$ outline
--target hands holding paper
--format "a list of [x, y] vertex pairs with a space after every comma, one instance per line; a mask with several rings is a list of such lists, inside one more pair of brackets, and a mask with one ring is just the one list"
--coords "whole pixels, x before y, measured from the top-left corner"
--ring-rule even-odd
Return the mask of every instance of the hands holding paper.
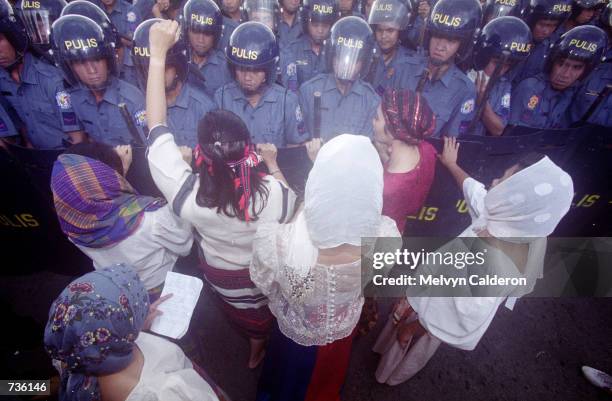
[[149, 309], [148, 314], [143, 325], [143, 330], [150, 330], [153, 322], [156, 317], [161, 315], [164, 313], [160, 310], [158, 310], [158, 306], [165, 301], [170, 298], [174, 294], [170, 293], [161, 297], [156, 301], [152, 304], [149, 305]]

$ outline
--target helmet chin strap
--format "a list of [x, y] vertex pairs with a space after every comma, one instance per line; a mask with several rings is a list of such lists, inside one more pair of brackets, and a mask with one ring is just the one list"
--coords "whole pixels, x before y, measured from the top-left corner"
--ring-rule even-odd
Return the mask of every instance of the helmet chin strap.
[[22, 64], [24, 55], [19, 53], [17, 53], [14, 62], [9, 65], [10, 66], [4, 67], [9, 73], [11, 73]]

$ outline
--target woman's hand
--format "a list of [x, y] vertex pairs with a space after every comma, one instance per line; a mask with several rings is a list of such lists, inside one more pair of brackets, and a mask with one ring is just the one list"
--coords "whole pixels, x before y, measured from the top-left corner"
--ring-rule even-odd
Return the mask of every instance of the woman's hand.
[[444, 146], [442, 154], [438, 154], [438, 158], [443, 165], [447, 167], [453, 166], [457, 164], [458, 153], [460, 145], [457, 141], [455, 137], [444, 137]]
[[165, 301], [173, 296], [173, 294], [168, 294], [160, 298], [149, 306], [149, 310], [147, 316], [143, 325], [143, 330], [150, 330], [152, 324], [156, 317], [161, 315], [164, 313], [157, 309], [159, 305]]
[[305, 143], [308, 156], [310, 160], [314, 163], [314, 162], [319, 151], [322, 145], [322, 139], [320, 138], [314, 138], [309, 141]]
[[167, 52], [178, 40], [180, 36], [179, 23], [172, 20], [166, 20], [154, 24], [150, 29], [149, 38], [151, 56], [151, 60], [155, 57], [165, 57]]
[[262, 157], [264, 162], [268, 168], [268, 169], [271, 174], [276, 170], [278, 170], [277, 159], [277, 149], [275, 145], [268, 143], [263, 144], [257, 144], [256, 148], [258, 154]]
[[408, 302], [406, 298], [401, 298], [394, 306], [392, 316], [394, 325], [396, 325], [406, 319], [409, 315], [413, 313], [414, 311]]
[[132, 150], [131, 145], [119, 145], [115, 147], [115, 150], [121, 160], [122, 164], [123, 171], [123, 175], [126, 176], [132, 162]]

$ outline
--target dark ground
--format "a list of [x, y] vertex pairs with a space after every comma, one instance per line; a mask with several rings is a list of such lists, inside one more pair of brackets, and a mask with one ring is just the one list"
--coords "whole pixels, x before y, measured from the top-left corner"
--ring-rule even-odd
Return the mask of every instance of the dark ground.
[[[580, 367], [584, 364], [612, 373], [612, 298], [581, 298], [567, 299], [533, 298], [519, 300], [513, 312], [501, 307], [486, 335], [474, 351], [466, 352], [443, 345], [425, 368], [410, 381], [394, 387], [378, 384], [373, 377], [378, 358], [371, 348], [388, 312], [389, 303], [381, 304], [381, 320], [375, 330], [366, 337], [355, 340], [349, 371], [343, 395], [343, 401], [480, 400], [486, 401], [503, 400], [612, 400], [612, 397], [593, 387], [583, 378]], [[23, 276], [3, 277], [0, 289], [0, 303], [5, 311], [2, 352], [2, 378], [26, 377], [37, 378], [47, 377], [51, 374], [50, 365], [40, 346], [42, 338], [42, 326], [46, 321], [49, 306], [53, 299], [70, 280], [69, 276], [45, 272]], [[260, 370], [251, 371], [246, 367], [248, 342], [237, 334], [211, 302], [211, 292], [204, 286], [201, 308], [203, 312], [192, 321], [192, 326], [201, 325], [203, 365], [210, 375], [236, 401], [253, 401]]]

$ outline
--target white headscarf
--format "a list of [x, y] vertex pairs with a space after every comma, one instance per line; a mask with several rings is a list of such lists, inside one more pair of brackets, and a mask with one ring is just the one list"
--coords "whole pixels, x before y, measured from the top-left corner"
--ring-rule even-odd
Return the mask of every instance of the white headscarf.
[[304, 210], [298, 215], [295, 222], [290, 229], [287, 263], [299, 276], [304, 277], [316, 262], [319, 249], [333, 248], [345, 244], [360, 246], [362, 237], [378, 237], [382, 217], [383, 179], [383, 168], [376, 150], [367, 137], [347, 134], [343, 134], [334, 138], [325, 144], [319, 152], [308, 178], [306, 185]]
[[572, 178], [546, 156], [536, 163], [516, 173], [488, 191], [484, 201], [485, 210], [483, 217], [486, 222], [486, 227], [491, 235], [498, 238], [545, 237], [551, 234], [562, 218], [569, 210], [574, 193]]

